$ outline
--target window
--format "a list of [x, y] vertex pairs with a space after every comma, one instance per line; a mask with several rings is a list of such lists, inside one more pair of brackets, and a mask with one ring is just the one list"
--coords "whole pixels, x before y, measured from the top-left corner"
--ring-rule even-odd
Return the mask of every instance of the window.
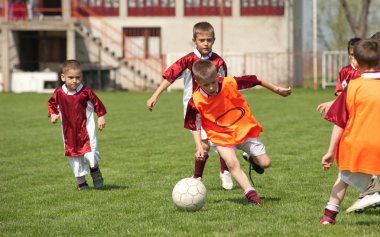
[[259, 16], [278, 15], [284, 15], [284, 0], [241, 0], [241, 16]]
[[90, 16], [118, 16], [119, 14], [119, 0], [74, 0], [74, 5], [73, 9], [80, 13], [81, 15]]
[[[232, 12], [232, 0], [185, 0], [185, 16], [220, 16], [222, 15], [227, 16], [231, 16]], [[223, 3], [223, 8], [222, 6]]]
[[128, 16], [175, 16], [175, 0], [128, 0]]
[[129, 28], [123, 28], [123, 43], [125, 50], [124, 57], [129, 58], [147, 58], [154, 57], [159, 58], [161, 54], [161, 41], [160, 28], [136, 28], [133, 27]]

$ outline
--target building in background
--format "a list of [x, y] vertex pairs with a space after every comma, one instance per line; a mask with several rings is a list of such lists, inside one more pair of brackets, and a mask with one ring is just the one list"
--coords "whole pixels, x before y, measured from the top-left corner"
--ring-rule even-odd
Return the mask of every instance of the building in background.
[[[95, 89], [118, 89], [139, 91], [154, 89], [160, 83], [162, 71], [175, 60], [193, 50], [192, 37], [192, 26], [199, 21], [208, 21], [215, 27], [216, 39], [213, 50], [224, 58], [227, 63], [229, 75], [256, 74], [277, 84], [290, 85], [294, 84], [294, 64], [297, 60], [294, 55], [294, 16], [294, 5], [299, 1], [287, 0], [117, 0], [32, 0], [25, 1], [27, 7], [16, 11], [26, 11], [27, 19], [14, 19], [14, 10], [7, 0], [0, 0], [1, 50], [1, 84], [3, 91], [23, 92], [28, 90], [20, 85], [39, 84], [38, 89], [32, 87], [31, 91], [45, 91], [55, 88], [58, 76], [52, 76], [59, 71], [60, 64], [66, 59], [75, 58], [82, 62], [84, 70], [84, 82]], [[173, 88], [182, 88], [179, 83]], [[42, 76], [46, 72], [46, 79]]]

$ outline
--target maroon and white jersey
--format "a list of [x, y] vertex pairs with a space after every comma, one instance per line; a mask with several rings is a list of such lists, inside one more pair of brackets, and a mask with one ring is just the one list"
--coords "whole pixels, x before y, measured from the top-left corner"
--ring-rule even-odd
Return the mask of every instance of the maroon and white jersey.
[[351, 79], [355, 79], [359, 77], [360, 77], [360, 75], [357, 70], [354, 66], [353, 63], [342, 68], [339, 72], [337, 83], [335, 89], [335, 95], [337, 95], [337, 93], [341, 92], [346, 88], [348, 84]]
[[86, 152], [97, 151], [96, 128], [93, 116], [94, 111], [99, 117], [106, 114], [106, 108], [100, 100], [90, 88], [86, 87], [81, 84], [75, 92], [69, 92], [65, 84], [62, 86], [56, 89], [48, 102], [48, 114], [49, 118], [53, 114], [59, 114], [62, 122], [62, 130], [65, 152], [65, 156], [70, 156], [72, 157], [83, 156]]
[[198, 61], [203, 60], [208, 60], [212, 62], [215, 66], [219, 75], [223, 77], [227, 75], [227, 68], [226, 64], [222, 58], [218, 55], [216, 53], [210, 52], [207, 57], [202, 57], [200, 53], [196, 48], [194, 51], [181, 58], [175, 62], [164, 72], [163, 77], [171, 83], [174, 83], [177, 79], [184, 78], [184, 89], [183, 96], [184, 112], [185, 114], [189, 99], [191, 98], [192, 94], [197, 87], [198, 86], [193, 76], [192, 69], [193, 64]]
[[[201, 126], [199, 117], [199, 113], [196, 107], [192, 98], [191, 98], [188, 103], [184, 124], [184, 128], [191, 130], [197, 130], [201, 129]], [[233, 77], [236, 81], [237, 82], [238, 90], [243, 90], [254, 87], [258, 85], [261, 85], [261, 81], [254, 75], [245, 75], [247, 76]], [[222, 90], [222, 86], [224, 78], [225, 77], [219, 77], [218, 84], [218, 88], [217, 93]], [[203, 95], [207, 98], [208, 96], [206, 92], [205, 92], [200, 88], [198, 88]]]

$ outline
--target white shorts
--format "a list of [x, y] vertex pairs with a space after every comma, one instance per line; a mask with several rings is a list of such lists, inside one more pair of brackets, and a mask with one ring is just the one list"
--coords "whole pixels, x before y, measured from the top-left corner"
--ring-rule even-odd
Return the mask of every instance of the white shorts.
[[373, 176], [372, 174], [356, 173], [345, 170], [339, 172], [338, 176], [342, 181], [358, 190], [361, 193], [365, 191]]
[[[235, 146], [228, 146], [234, 149], [239, 149], [245, 152], [251, 156], [257, 156], [261, 155], [266, 154], [265, 145], [257, 138], [247, 138], [244, 142]], [[210, 140], [210, 142], [211, 144], [216, 147], [217, 146], [223, 146], [221, 145], [213, 144]]]
[[101, 154], [97, 151], [93, 152], [89, 152], [85, 154], [83, 155], [85, 156], [73, 157], [68, 157], [70, 165], [72, 169], [75, 176], [76, 177], [80, 177], [84, 176], [90, 172], [89, 167], [93, 168], [97, 167], [100, 160], [101, 159], [100, 155]]

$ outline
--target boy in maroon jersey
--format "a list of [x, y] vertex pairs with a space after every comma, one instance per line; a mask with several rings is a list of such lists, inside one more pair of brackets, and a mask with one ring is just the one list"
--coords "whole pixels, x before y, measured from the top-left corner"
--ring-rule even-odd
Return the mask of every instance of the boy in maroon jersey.
[[[192, 40], [195, 46], [194, 51], [186, 55], [175, 62], [164, 72], [162, 81], [160, 85], [153, 94], [147, 101], [146, 105], [149, 110], [152, 111], [161, 93], [167, 89], [175, 80], [183, 78], [184, 82], [183, 102], [184, 108], [184, 117], [186, 112], [187, 104], [193, 92], [198, 86], [194, 78], [192, 71], [192, 67], [195, 62], [202, 60], [208, 60], [212, 62], [216, 68], [219, 75], [222, 76], [227, 76], [227, 68], [223, 59], [218, 55], [212, 51], [212, 47], [215, 41], [215, 36], [214, 29], [210, 23], [206, 22], [199, 22], [193, 26], [193, 38]], [[202, 133], [202, 143], [204, 147], [205, 153], [204, 157], [201, 159], [195, 159], [195, 166], [193, 178], [202, 178], [203, 172], [208, 156], [208, 152], [211, 148], [204, 130]], [[222, 187], [227, 190], [232, 189], [233, 185], [232, 178], [227, 166], [222, 158], [220, 158], [221, 167], [220, 170], [220, 177], [222, 181]]]
[[62, 124], [62, 133], [64, 144], [65, 154], [69, 159], [70, 165], [77, 180], [78, 190], [83, 190], [88, 189], [88, 185], [84, 176], [90, 172], [93, 182], [95, 188], [103, 188], [103, 178], [98, 163], [101, 158], [97, 146], [96, 129], [93, 114], [94, 111], [98, 116], [97, 128], [101, 131], [105, 126], [105, 118], [106, 110], [103, 104], [100, 100], [90, 88], [86, 87], [81, 83], [82, 77], [81, 66], [79, 62], [75, 60], [66, 60], [62, 66], [62, 72], [60, 76], [64, 84], [56, 89], [48, 102], [48, 115], [51, 119], [51, 123], [55, 124], [60, 117]]

